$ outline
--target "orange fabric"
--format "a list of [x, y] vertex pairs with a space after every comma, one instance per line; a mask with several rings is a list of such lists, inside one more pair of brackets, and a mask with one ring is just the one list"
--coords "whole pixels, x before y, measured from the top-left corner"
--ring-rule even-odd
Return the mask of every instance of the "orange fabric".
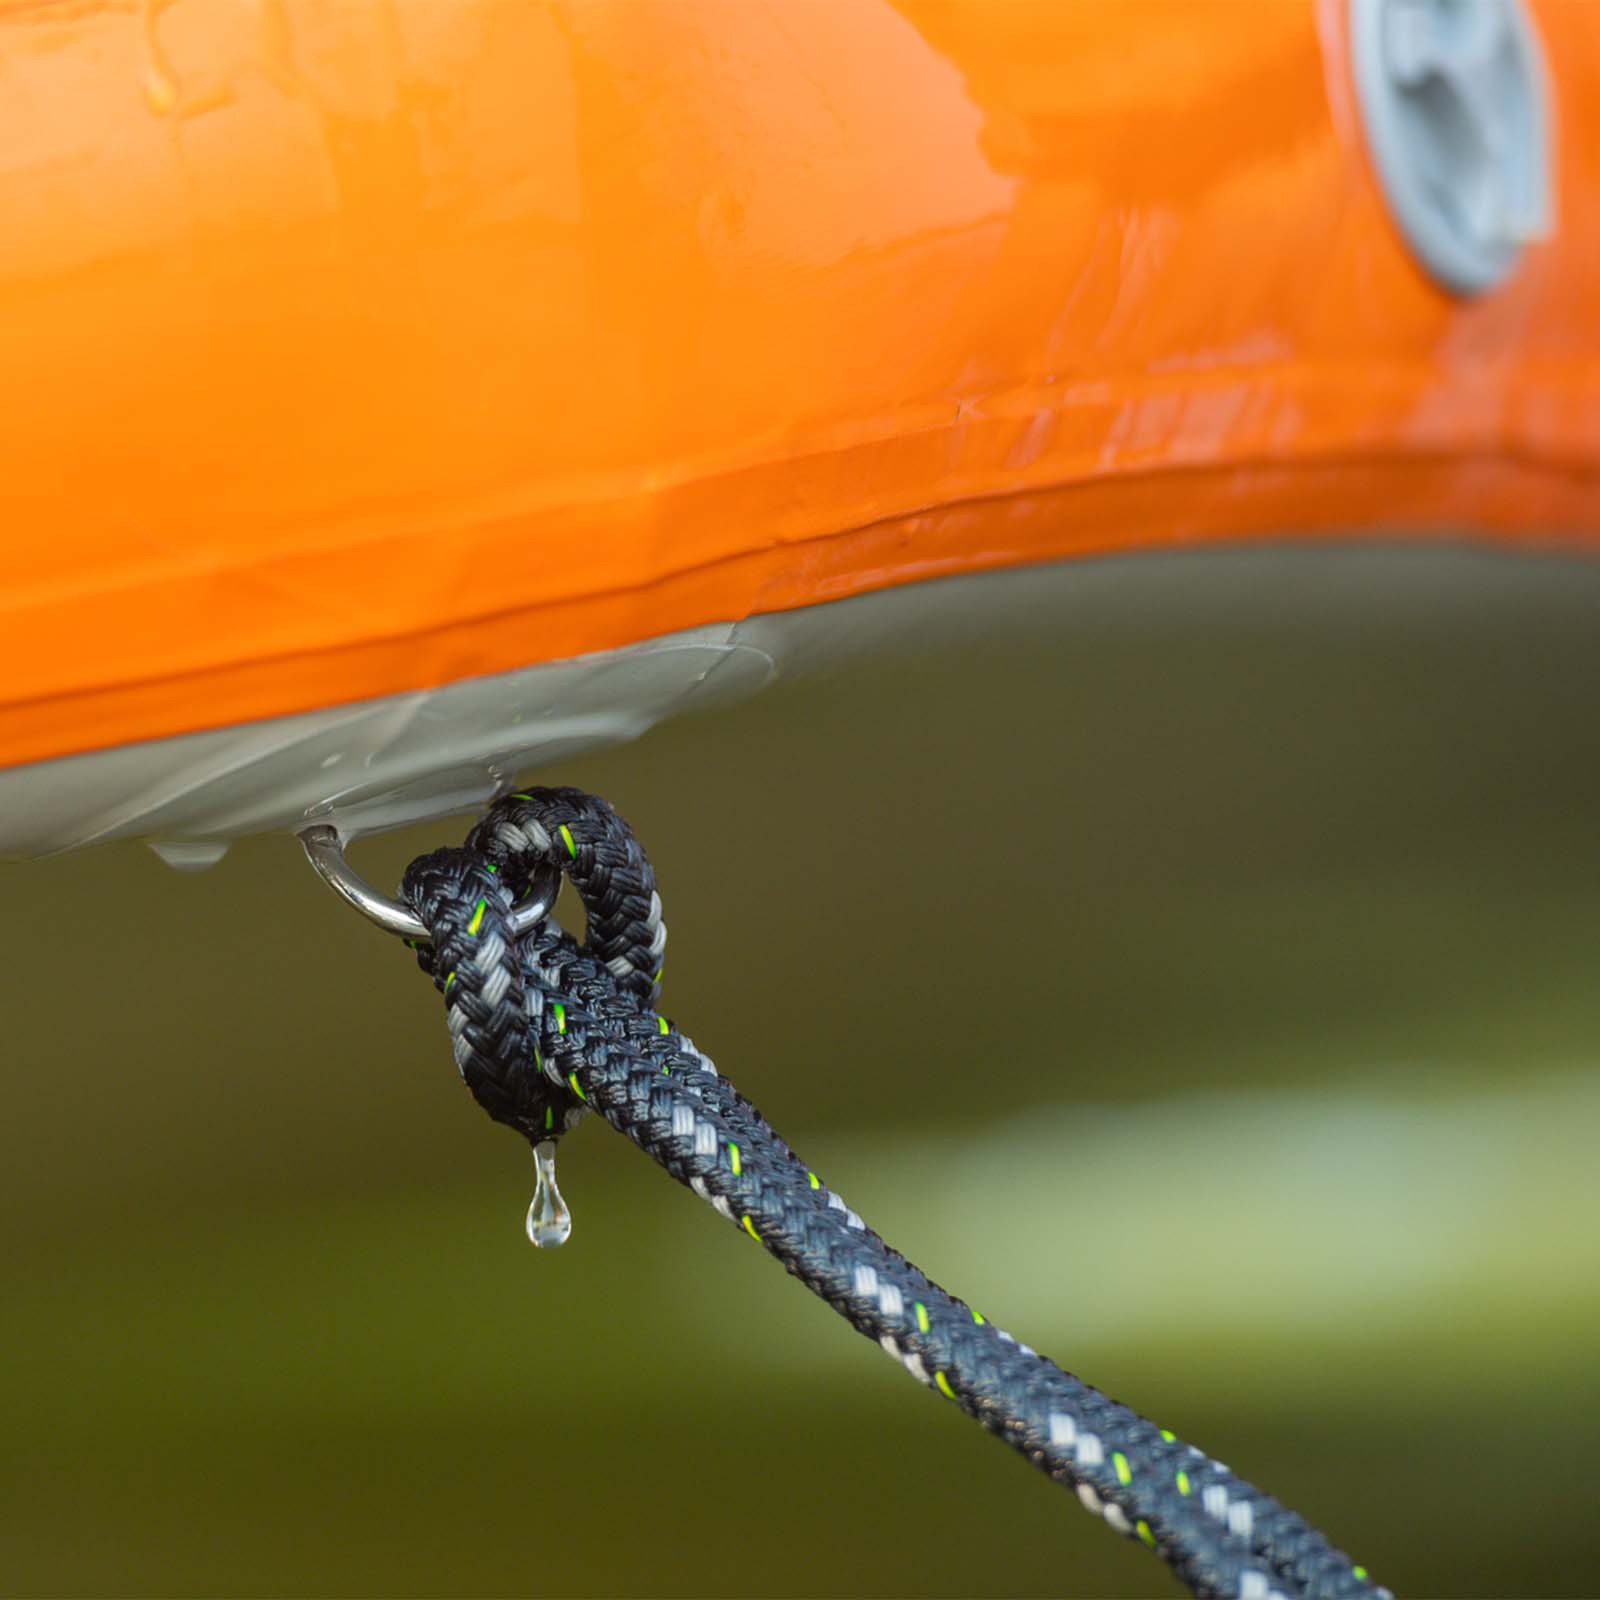
[[6, 764], [418, 687], [930, 576], [1108, 549], [1283, 534], [1474, 529], [1505, 539], [1600, 543], [1600, 49], [1580, 4], [1537, 6], [1561, 132], [1557, 232], [1508, 287], [1469, 306], [1433, 290], [1397, 242], [1361, 149], [1335, 4], [1135, 3], [695, 1], [537, 6], [520, 0], [260, 0], [254, 5], [0, 1], [8, 90], [0, 99], [0, 349], [0, 762]]

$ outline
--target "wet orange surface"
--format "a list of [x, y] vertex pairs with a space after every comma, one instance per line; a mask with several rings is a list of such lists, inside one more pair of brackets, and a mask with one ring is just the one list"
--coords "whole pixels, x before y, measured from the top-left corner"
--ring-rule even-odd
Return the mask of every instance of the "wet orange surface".
[[9, 224], [0, 243], [0, 541], [0, 763], [11, 763], [428, 685], [940, 574], [1112, 549], [1251, 537], [1472, 529], [1507, 539], [1600, 542], [1600, 48], [1582, 4], [1537, 5], [1561, 133], [1557, 229], [1506, 288], [1468, 305], [1429, 285], [1393, 232], [1360, 145], [1337, 5], [678, 2], [533, 6], [505, 0], [0, 5], [0, 196]]

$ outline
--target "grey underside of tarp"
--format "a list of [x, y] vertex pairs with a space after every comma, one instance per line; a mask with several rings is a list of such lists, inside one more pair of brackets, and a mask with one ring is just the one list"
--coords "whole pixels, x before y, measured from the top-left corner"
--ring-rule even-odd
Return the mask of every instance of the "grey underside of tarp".
[[478, 808], [522, 774], [637, 737], [666, 718], [748, 697], [776, 678], [824, 667], [859, 671], [861, 658], [884, 652], [952, 650], [995, 632], [1062, 633], [1086, 625], [1153, 630], [1198, 622], [1239, 629], [1293, 625], [1342, 632], [1373, 622], [1471, 631], [1476, 617], [1525, 622], [1531, 639], [1551, 609], [1591, 608], [1600, 626], [1600, 563], [1558, 549], [1525, 554], [1436, 539], [1422, 542], [1286, 543], [1086, 559], [899, 586], [835, 602], [687, 630], [623, 648], [330, 708], [21, 766], [0, 772], [0, 855], [26, 859], [129, 836], [159, 841], [172, 858], [204, 865], [232, 838], [326, 819], [350, 836]]

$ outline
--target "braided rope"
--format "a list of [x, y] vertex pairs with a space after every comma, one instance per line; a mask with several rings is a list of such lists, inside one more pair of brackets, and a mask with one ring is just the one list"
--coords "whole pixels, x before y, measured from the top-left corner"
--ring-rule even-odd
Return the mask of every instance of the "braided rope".
[[[1196, 1595], [1256, 1600], [1351, 1600], [1389, 1595], [1301, 1518], [1199, 1451], [1059, 1368], [940, 1288], [890, 1247], [801, 1161], [686, 1036], [654, 1010], [666, 937], [652, 869], [624, 822], [604, 803], [574, 790], [534, 790], [500, 801], [470, 834], [466, 848], [437, 850], [408, 867], [402, 891], [433, 936], [418, 958], [442, 992], [458, 1068], [480, 1105], [536, 1142], [557, 1137], [591, 1108], [769, 1252], [921, 1383], [936, 1390], [1062, 1484], [1115, 1529], [1152, 1547]], [[547, 920], [518, 944], [510, 934], [510, 914], [541, 858], [557, 860], [582, 898], [589, 923], [583, 946]]]

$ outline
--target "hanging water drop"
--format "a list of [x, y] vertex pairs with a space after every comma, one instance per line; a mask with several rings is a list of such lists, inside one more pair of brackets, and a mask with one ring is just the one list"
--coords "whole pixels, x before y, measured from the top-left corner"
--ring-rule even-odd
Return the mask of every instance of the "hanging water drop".
[[220, 862], [227, 853], [229, 845], [227, 840], [189, 840], [173, 838], [159, 838], [146, 841], [150, 847], [167, 865], [184, 872], [202, 871]]
[[526, 1216], [526, 1232], [531, 1243], [539, 1248], [555, 1248], [564, 1244], [570, 1236], [572, 1227], [571, 1216], [557, 1185], [555, 1166], [555, 1142], [546, 1140], [533, 1147], [536, 1166], [536, 1188]]

